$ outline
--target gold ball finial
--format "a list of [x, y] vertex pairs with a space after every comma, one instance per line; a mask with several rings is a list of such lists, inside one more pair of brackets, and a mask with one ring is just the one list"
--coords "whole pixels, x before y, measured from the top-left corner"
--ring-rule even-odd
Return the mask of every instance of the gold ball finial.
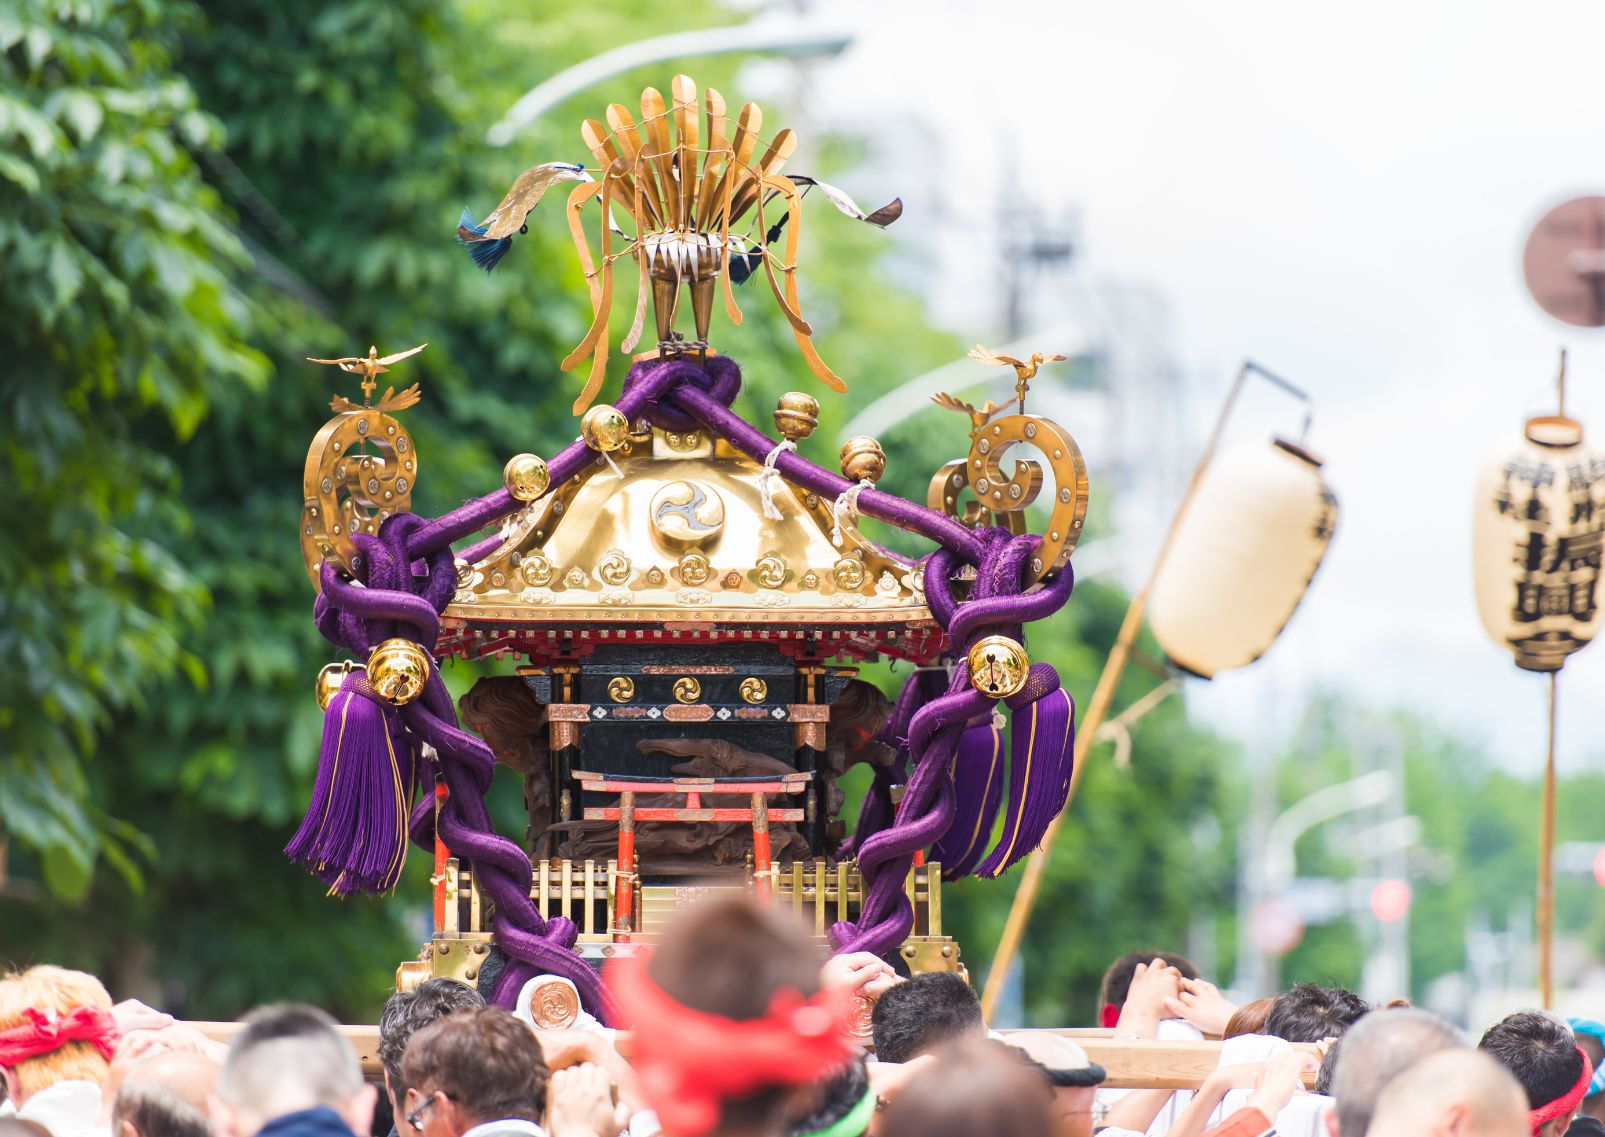
[[786, 392], [780, 397], [773, 417], [777, 430], [788, 440], [794, 443], [807, 439], [818, 426], [820, 405], [817, 399], [805, 392]]
[[361, 667], [348, 660], [325, 665], [319, 672], [315, 685], [315, 693], [320, 710], [327, 711], [329, 705], [342, 688], [346, 676], [353, 670], [362, 671]]
[[421, 695], [429, 679], [432, 665], [428, 653], [413, 641], [402, 638], [392, 638], [384, 641], [374, 648], [367, 661], [367, 676], [375, 693], [395, 706], [405, 705]]
[[886, 467], [886, 456], [879, 442], [871, 436], [854, 436], [844, 444], [840, 452], [840, 462], [843, 475], [856, 482], [865, 479], [875, 482], [883, 475]]
[[550, 477], [547, 465], [540, 457], [529, 453], [520, 453], [509, 459], [504, 468], [504, 483], [511, 496], [517, 500], [525, 502], [535, 501], [545, 493], [550, 484]]
[[970, 649], [967, 659], [970, 681], [977, 690], [991, 698], [1000, 699], [1013, 695], [1023, 688], [1029, 675], [1030, 658], [1022, 644], [1011, 638], [1003, 636], [989, 636], [980, 640]]
[[606, 453], [618, 450], [628, 442], [630, 432], [628, 419], [616, 408], [607, 404], [598, 404], [586, 411], [581, 421], [581, 431], [584, 441], [593, 449]]

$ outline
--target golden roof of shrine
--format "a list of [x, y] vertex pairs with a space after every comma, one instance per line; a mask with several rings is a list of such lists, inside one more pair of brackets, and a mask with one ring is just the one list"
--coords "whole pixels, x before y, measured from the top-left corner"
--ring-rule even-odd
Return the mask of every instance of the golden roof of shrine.
[[[896, 562], [847, 523], [839, 545], [832, 541], [834, 503], [791, 484], [707, 432], [674, 433], [656, 429], [636, 435], [611, 458], [602, 455], [584, 472], [504, 521], [501, 544], [474, 564], [459, 564], [458, 590], [443, 614], [443, 641], [468, 628], [503, 627], [517, 640], [516, 625], [628, 625], [811, 627], [828, 631], [884, 625], [925, 625], [940, 638], [925, 603], [920, 569]], [[763, 497], [766, 480], [776, 518], [767, 515]]]

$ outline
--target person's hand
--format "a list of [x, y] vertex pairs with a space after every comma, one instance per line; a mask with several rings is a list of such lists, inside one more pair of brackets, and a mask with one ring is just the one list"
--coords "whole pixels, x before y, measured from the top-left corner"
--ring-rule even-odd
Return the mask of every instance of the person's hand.
[[1180, 973], [1157, 956], [1152, 962], [1136, 966], [1116, 1027], [1116, 1037], [1127, 1038], [1151, 1037], [1156, 1033], [1159, 1020], [1166, 1012], [1166, 999], [1179, 997], [1180, 991]]
[[597, 1066], [610, 1075], [618, 1089], [621, 1100], [639, 1109], [639, 1098], [633, 1070], [606, 1038], [591, 1030], [565, 1029], [533, 1031], [548, 1069], [554, 1071], [586, 1064]]
[[874, 999], [904, 980], [893, 968], [878, 956], [868, 952], [855, 952], [834, 956], [825, 962], [821, 970], [821, 985], [830, 989], [841, 989]]
[[587, 1063], [563, 1068], [552, 1074], [550, 1084], [549, 1130], [553, 1137], [618, 1137], [630, 1121], [630, 1110], [625, 1104], [615, 1104], [612, 1079], [601, 1067]]
[[1205, 1035], [1219, 1037], [1223, 1034], [1227, 1023], [1238, 1008], [1221, 994], [1215, 985], [1205, 980], [1179, 978], [1179, 993], [1175, 997], [1167, 996], [1164, 1001], [1165, 1011], [1172, 1017], [1183, 1019], [1199, 1029]]
[[1273, 1121], [1296, 1093], [1304, 1092], [1302, 1073], [1319, 1069], [1319, 1060], [1308, 1051], [1292, 1051], [1275, 1056], [1264, 1063], [1264, 1067], [1255, 1084], [1255, 1088], [1245, 1101], [1245, 1106], [1258, 1109], [1266, 1118]]
[[1211, 1084], [1223, 1094], [1232, 1090], [1253, 1088], [1262, 1074], [1265, 1066], [1265, 1062], [1248, 1062], [1219, 1066], [1205, 1077], [1206, 1084]]
[[136, 1031], [154, 1031], [172, 1026], [175, 1021], [172, 1015], [157, 1010], [136, 999], [128, 999], [114, 1005], [110, 1011], [121, 1035], [126, 1035]]
[[101, 1091], [101, 1124], [109, 1126], [113, 1106], [121, 1085], [132, 1067], [145, 1058], [171, 1049], [155, 1031], [137, 1031], [123, 1036], [115, 1047]]

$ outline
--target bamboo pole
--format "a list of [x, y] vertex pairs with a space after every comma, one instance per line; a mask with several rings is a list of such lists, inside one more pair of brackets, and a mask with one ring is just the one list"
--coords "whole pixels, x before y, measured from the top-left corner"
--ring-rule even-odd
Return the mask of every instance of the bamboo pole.
[[1548, 735], [1546, 765], [1542, 792], [1537, 909], [1539, 949], [1539, 980], [1543, 1008], [1553, 1008], [1552, 952], [1554, 924], [1554, 865], [1557, 766], [1556, 760], [1558, 672], [1549, 673], [1548, 698]]
[[1234, 379], [1145, 582], [1131, 600], [1088, 705], [1077, 726], [1072, 755], [1073, 767], [1065, 806], [1049, 826], [1038, 849], [1026, 861], [982, 995], [982, 1014], [989, 1019], [995, 1012], [1033, 910], [1059, 827], [1079, 787], [1095, 738], [1107, 714], [1141, 627], [1148, 595], [1172, 547], [1177, 530], [1217, 450], [1227, 424], [1249, 375], [1256, 373], [1294, 396], [1309, 401], [1302, 391], [1250, 361], [1245, 361]]

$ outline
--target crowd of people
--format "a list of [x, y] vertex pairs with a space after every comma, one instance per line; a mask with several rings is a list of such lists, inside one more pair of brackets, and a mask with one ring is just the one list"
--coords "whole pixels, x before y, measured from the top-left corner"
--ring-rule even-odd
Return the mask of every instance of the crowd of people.
[[[711, 901], [681, 916], [652, 951], [609, 960], [605, 975], [630, 1030], [618, 1033], [583, 1015], [570, 1030], [537, 1030], [531, 1017], [488, 1006], [478, 990], [440, 977], [390, 996], [379, 1019], [378, 1074], [368, 1080], [346, 1035], [324, 1012], [306, 1005], [269, 1005], [250, 1014], [227, 1047], [136, 1001], [117, 1003], [90, 974], [39, 965], [0, 979], [0, 1137], [636, 1137], [1091, 1137], [1572, 1137], [1605, 1137], [1605, 1025], [1525, 1010], [1490, 1026], [1475, 1045], [1444, 1019], [1402, 1003], [1373, 1007], [1346, 990], [1307, 984], [1237, 1007], [1180, 956], [1146, 952], [1117, 959], [1103, 983], [1101, 1024], [1118, 1040], [1219, 1041], [1217, 1064], [1202, 1077], [1146, 1078], [1188, 1084], [1186, 1089], [1117, 1089], [1073, 1037], [1047, 1030], [992, 1032], [970, 985], [954, 972], [903, 976], [874, 955], [839, 955], [821, 965], [817, 947], [784, 911], [745, 900]], [[869, 1038], [852, 1028], [854, 1004], [872, 1007]]]

